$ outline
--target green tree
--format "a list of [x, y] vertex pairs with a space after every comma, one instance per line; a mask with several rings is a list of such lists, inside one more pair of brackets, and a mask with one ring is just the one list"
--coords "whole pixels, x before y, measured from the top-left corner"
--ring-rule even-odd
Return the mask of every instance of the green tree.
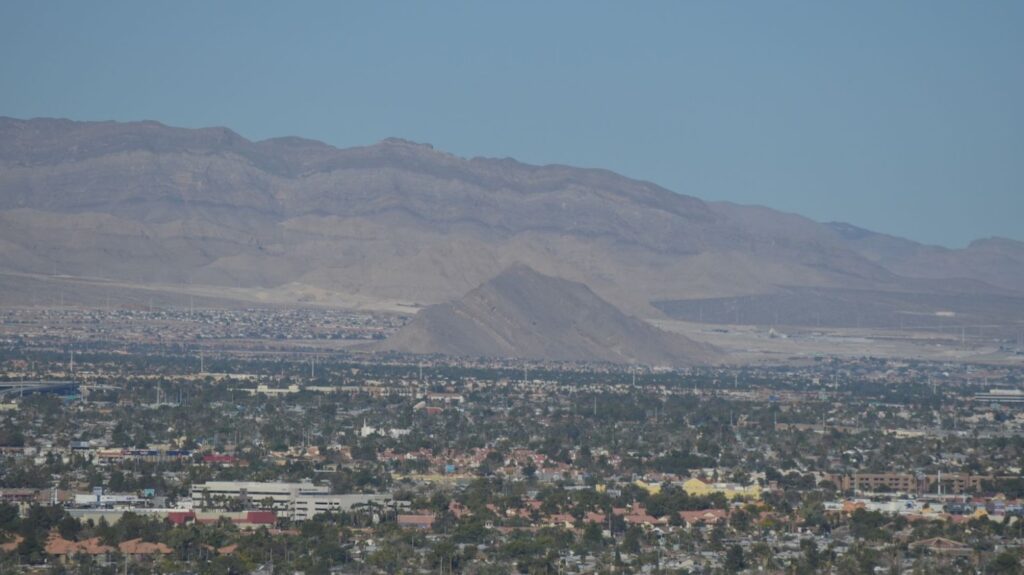
[[601, 527], [598, 523], [592, 522], [588, 522], [584, 530], [582, 541], [585, 547], [589, 549], [596, 549], [603, 546], [603, 536]]
[[628, 528], [623, 539], [622, 548], [627, 552], [633, 554], [638, 554], [641, 549], [641, 544], [642, 530], [634, 525]]
[[804, 539], [800, 541], [800, 546], [803, 553], [801, 561], [803, 568], [810, 572], [816, 572], [821, 564], [821, 559], [817, 544], [813, 539]]
[[734, 544], [727, 549], [723, 567], [727, 573], [737, 573], [743, 570], [746, 565], [743, 549], [740, 545]]
[[1005, 575], [1020, 575], [1022, 571], [1020, 560], [1015, 554], [1009, 551], [1004, 551], [995, 557], [987, 566], [986, 573]]
[[66, 539], [72, 540], [77, 538], [82, 528], [81, 523], [75, 518], [69, 515], [64, 515], [59, 521], [57, 526], [59, 534]]
[[23, 536], [24, 538], [18, 546], [16, 551], [21, 561], [26, 563], [33, 564], [41, 563], [45, 555], [45, 551], [40, 534], [34, 531]]

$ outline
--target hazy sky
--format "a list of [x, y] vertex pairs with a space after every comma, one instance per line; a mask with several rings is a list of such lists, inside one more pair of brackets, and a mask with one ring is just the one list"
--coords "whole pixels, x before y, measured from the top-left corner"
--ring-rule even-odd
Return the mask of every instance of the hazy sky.
[[227, 126], [252, 139], [299, 134], [339, 146], [364, 145], [392, 135], [422, 141], [462, 156], [510, 156], [528, 162], [603, 167], [706, 199], [766, 205], [825, 221], [839, 220], [932, 243], [961, 247], [973, 238], [999, 235], [1024, 240], [1024, 1], [737, 2], [695, 1], [649, 2], [322, 2], [70, 2], [5, 0], [0, 6], [0, 116], [130, 120], [153, 119], [182, 127]]

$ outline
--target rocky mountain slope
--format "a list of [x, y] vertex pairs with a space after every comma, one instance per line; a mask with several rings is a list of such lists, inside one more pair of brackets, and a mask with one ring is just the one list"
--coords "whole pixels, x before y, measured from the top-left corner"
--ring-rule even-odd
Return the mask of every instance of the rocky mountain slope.
[[713, 361], [719, 356], [714, 349], [681, 336], [664, 332], [639, 319], [627, 315], [599, 297], [583, 284], [540, 274], [525, 265], [516, 264], [454, 302], [432, 305], [420, 311], [412, 322], [382, 344], [381, 349], [418, 354], [439, 354], [453, 356], [542, 359], [566, 361], [628, 363], [652, 365], [679, 366]]

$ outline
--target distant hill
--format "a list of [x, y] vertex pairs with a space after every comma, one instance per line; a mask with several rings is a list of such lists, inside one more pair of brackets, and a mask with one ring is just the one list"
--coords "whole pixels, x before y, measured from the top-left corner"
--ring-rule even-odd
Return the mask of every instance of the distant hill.
[[883, 266], [897, 274], [908, 277], [937, 279], [950, 278], [969, 278], [1020, 292], [1024, 286], [1024, 242], [1003, 238], [990, 238], [975, 240], [967, 248], [957, 250], [925, 245], [901, 238], [869, 231], [847, 224], [829, 223], [825, 226], [837, 233], [846, 246], [868, 260]]
[[631, 363], [650, 365], [678, 366], [709, 362], [719, 357], [716, 349], [678, 335], [662, 331], [639, 319], [627, 315], [599, 297], [583, 284], [541, 274], [525, 265], [516, 264], [454, 302], [433, 305], [420, 311], [413, 321], [381, 345], [381, 349], [418, 354], [572, 361]]
[[[712, 300], [725, 311], [704, 318], [771, 318], [781, 324], [806, 322], [807, 315], [788, 294], [811, 290], [837, 323], [867, 317], [859, 308], [883, 295], [892, 305], [876, 309], [879, 316], [901, 313], [903, 300], [921, 294], [1020, 297], [1024, 292], [1024, 245], [1010, 240], [982, 240], [960, 251], [928, 246], [842, 224], [823, 224], [763, 207], [708, 202], [600, 169], [527, 165], [511, 159], [460, 158], [425, 145], [392, 138], [369, 146], [343, 149], [295, 137], [252, 142], [226, 128], [182, 129], [151, 122], [130, 123], [0, 118], [0, 283], [1, 305], [128, 303], [187, 304], [190, 298], [240, 305], [314, 305], [413, 312], [420, 307], [454, 300], [519, 261], [542, 273], [582, 283], [625, 313], [644, 318], [701, 316], [701, 300]], [[985, 312], [1012, 324], [1024, 313], [1012, 305], [1005, 312]], [[734, 306], [760, 307], [760, 313], [729, 313]], [[936, 312], [915, 306], [915, 315]]]

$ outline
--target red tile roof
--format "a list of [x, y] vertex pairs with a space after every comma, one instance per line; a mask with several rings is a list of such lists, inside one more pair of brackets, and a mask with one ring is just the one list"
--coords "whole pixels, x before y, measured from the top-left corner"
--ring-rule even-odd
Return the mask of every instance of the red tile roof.
[[435, 516], [432, 514], [399, 514], [397, 518], [397, 522], [399, 526], [404, 526], [428, 528], [432, 526], [435, 520]]
[[249, 511], [246, 516], [245, 523], [259, 524], [273, 525], [277, 522], [276, 514], [271, 511]]
[[[7, 552], [11, 552], [17, 549], [17, 548], [24, 539], [23, 537], [17, 534], [13, 534], [10, 540], [0, 545], [0, 551]], [[2, 534], [6, 536], [10, 536], [10, 534]]]
[[168, 513], [167, 520], [176, 525], [181, 525], [193, 520], [195, 520], [195, 513], [191, 511], [187, 511], [183, 512], [172, 512]]
[[102, 544], [99, 537], [95, 537], [81, 541], [72, 541], [65, 539], [54, 531], [49, 537], [45, 548], [46, 554], [61, 556], [69, 556], [77, 554], [100, 555], [106, 554], [112, 552], [115, 548]]
[[137, 538], [120, 543], [118, 546], [121, 552], [127, 555], [154, 555], [158, 554], [167, 555], [173, 552], [171, 548], [162, 543], [156, 543], [146, 542], [139, 538]]
[[684, 511], [680, 511], [679, 516], [689, 524], [704, 523], [714, 524], [727, 518], [727, 512], [720, 509], [704, 509], [706, 510]]

